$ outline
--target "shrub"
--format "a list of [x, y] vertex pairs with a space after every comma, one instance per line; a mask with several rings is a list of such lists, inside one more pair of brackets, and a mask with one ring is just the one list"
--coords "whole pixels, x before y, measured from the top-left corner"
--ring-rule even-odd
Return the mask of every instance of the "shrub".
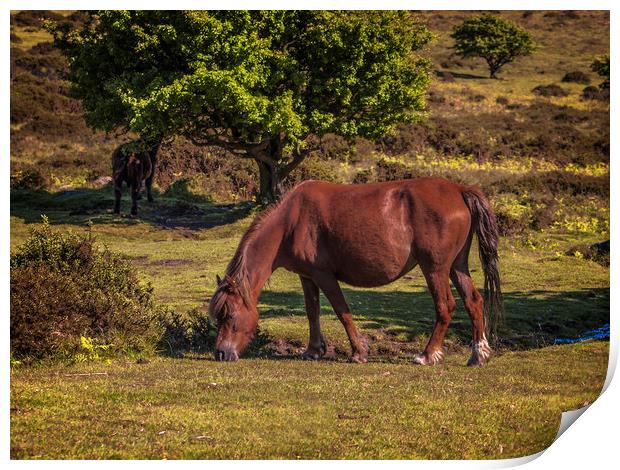
[[11, 16], [16, 25], [22, 26], [35, 27], [37, 28], [42, 26], [42, 21], [47, 19], [55, 21], [61, 21], [66, 19], [62, 14], [47, 10], [23, 10]]
[[567, 72], [562, 79], [562, 82], [570, 83], [589, 84], [590, 80], [589, 76], [583, 72], [579, 71]]
[[156, 319], [160, 309], [155, 305], [152, 285], [141, 280], [131, 264], [106, 248], [99, 248], [91, 235], [79, 235], [54, 231], [44, 217], [43, 226], [31, 230], [31, 235], [10, 259], [11, 295], [11, 353], [14, 358], [71, 357], [82, 350], [82, 336], [100, 345], [109, 345], [110, 352], [151, 351], [162, 333]]
[[468, 100], [472, 102], [481, 102], [485, 100], [485, 96], [481, 94], [473, 94], [468, 96]]
[[503, 96], [500, 96], [496, 98], [496, 103], [499, 104], [504, 105], [508, 105], [509, 103], [509, 101], [507, 97]]
[[170, 310], [163, 310], [158, 319], [164, 330], [164, 332], [158, 344], [158, 349], [169, 355], [177, 356], [189, 351], [198, 352], [205, 352], [213, 350], [217, 333], [216, 327], [209, 322], [208, 317], [204, 312], [197, 308], [189, 311], [186, 315], [182, 315]]
[[608, 89], [600, 89], [595, 86], [589, 86], [584, 88], [582, 92], [582, 99], [587, 100], [594, 100], [605, 101], [609, 100], [610, 94]]
[[385, 157], [376, 162], [375, 171], [377, 181], [388, 181], [412, 178], [416, 176], [408, 165], [404, 162], [396, 158]]
[[610, 56], [603, 56], [595, 59], [591, 65], [591, 69], [605, 80], [599, 85], [599, 88], [604, 89], [608, 89], [610, 86]]
[[356, 173], [351, 183], [358, 184], [362, 184], [376, 181], [376, 176], [373, 168], [363, 168]]
[[570, 248], [565, 253], [566, 255], [593, 261], [603, 266], [610, 267], [610, 254], [609, 250], [603, 250], [599, 248], [599, 244], [590, 245], [580, 244]]
[[568, 91], [559, 86], [560, 85], [551, 84], [549, 85], [540, 85], [536, 87], [532, 90], [536, 95], [547, 97], [564, 97], [569, 95]]
[[45, 181], [42, 175], [38, 171], [31, 169], [21, 170], [11, 174], [10, 181], [10, 186], [11, 190], [37, 190], [42, 189], [45, 185]]
[[289, 176], [286, 182], [287, 186], [293, 186], [305, 180], [311, 179], [318, 180], [336, 182], [342, 182], [342, 179], [339, 173], [340, 162], [332, 160], [323, 160], [315, 158], [310, 158], [303, 161]]

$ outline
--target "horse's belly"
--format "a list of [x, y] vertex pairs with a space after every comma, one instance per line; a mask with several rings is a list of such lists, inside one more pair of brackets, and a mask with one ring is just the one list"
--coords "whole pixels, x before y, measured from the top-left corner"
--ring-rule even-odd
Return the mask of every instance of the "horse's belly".
[[372, 242], [361, 246], [340, 246], [337, 254], [333, 254], [332, 261], [333, 270], [339, 280], [351, 285], [362, 287], [377, 287], [393, 282], [412, 269], [417, 263], [411, 251], [411, 243], [393, 244], [388, 243], [378, 246]]

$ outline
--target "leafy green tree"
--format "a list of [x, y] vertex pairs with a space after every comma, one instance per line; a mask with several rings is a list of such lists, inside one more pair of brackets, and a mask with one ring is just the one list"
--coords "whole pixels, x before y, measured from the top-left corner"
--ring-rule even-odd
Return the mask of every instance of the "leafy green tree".
[[420, 118], [425, 107], [424, 97], [430, 74], [429, 61], [417, 54], [431, 39], [431, 33], [407, 12], [260, 11], [100, 11], [91, 13], [84, 27], [78, 30], [52, 26], [56, 44], [68, 59], [73, 92], [82, 101], [89, 126], [108, 131], [122, 129], [134, 131], [143, 136], [185, 136], [197, 145], [220, 146], [241, 157], [255, 159], [260, 171], [260, 191], [263, 198], [272, 199], [280, 192], [282, 180], [312, 151], [308, 136], [333, 133], [352, 139], [357, 136], [374, 139], [387, 134], [398, 122], [414, 122]]
[[605, 79], [599, 86], [599, 88], [604, 89], [608, 89], [610, 86], [610, 57], [607, 55], [596, 58], [591, 65], [591, 69], [599, 75]]
[[514, 23], [497, 16], [488, 13], [467, 19], [460, 25], [455, 27], [451, 37], [456, 40], [455, 48], [457, 53], [464, 58], [473, 57], [481, 57], [487, 62], [491, 78], [497, 78], [497, 72], [506, 64], [514, 61], [517, 57], [529, 55], [534, 51], [535, 47], [532, 37], [529, 33]]

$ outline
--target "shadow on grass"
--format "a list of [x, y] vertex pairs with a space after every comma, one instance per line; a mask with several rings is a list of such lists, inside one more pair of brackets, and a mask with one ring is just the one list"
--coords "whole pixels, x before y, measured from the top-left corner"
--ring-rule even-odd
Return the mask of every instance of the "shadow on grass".
[[[525, 292], [509, 292], [504, 295], [505, 317], [498, 330], [501, 346], [510, 349], [527, 349], [551, 345], [557, 337], [571, 338], [609, 322], [609, 289], [599, 288], [560, 292], [552, 292], [540, 290]], [[411, 341], [420, 336], [429, 336], [434, 322], [434, 307], [430, 295], [426, 292], [377, 292], [347, 288], [343, 290], [358, 324], [364, 331], [375, 330]], [[296, 315], [305, 315], [303, 294], [299, 292], [268, 292], [262, 293], [260, 302], [271, 308], [261, 311], [261, 318], [269, 318]], [[450, 325], [449, 334], [464, 344], [471, 342], [471, 324], [458, 296], [458, 306]], [[330, 305], [322, 297], [321, 304], [322, 314], [333, 315]]]
[[184, 195], [183, 188], [178, 188], [172, 193], [154, 194], [155, 199], [154, 203], [149, 203], [144, 196], [139, 202], [139, 216], [135, 218], [128, 215], [132, 199], [126, 190], [123, 196], [120, 215], [113, 213], [114, 196], [112, 186], [107, 186], [99, 189], [81, 188], [56, 192], [27, 190], [11, 191], [10, 215], [23, 219], [25, 223], [37, 223], [41, 221], [41, 214], [47, 215], [51, 224], [63, 224], [84, 225], [88, 223], [98, 224], [132, 225], [142, 221], [160, 227], [196, 230], [229, 224], [249, 215], [255, 206], [251, 201], [232, 204], [219, 204], [194, 196]]
[[436, 76], [441, 77], [446, 73], [450, 73], [454, 78], [469, 79], [491, 79], [487, 76], [477, 75], [465, 73], [450, 71], [452, 70], [436, 70], [435, 73]]

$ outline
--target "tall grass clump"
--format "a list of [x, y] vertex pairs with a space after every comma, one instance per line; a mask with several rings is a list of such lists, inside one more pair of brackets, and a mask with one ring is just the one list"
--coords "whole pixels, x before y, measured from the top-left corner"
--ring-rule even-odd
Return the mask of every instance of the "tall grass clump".
[[153, 352], [162, 332], [158, 318], [161, 310], [155, 303], [152, 285], [141, 280], [133, 266], [119, 255], [99, 246], [91, 234], [81, 235], [54, 231], [44, 216], [42, 226], [31, 229], [30, 237], [10, 257], [11, 309], [10, 313], [11, 355], [14, 360], [52, 358], [70, 359], [84, 356], [84, 343], [105, 354]]

